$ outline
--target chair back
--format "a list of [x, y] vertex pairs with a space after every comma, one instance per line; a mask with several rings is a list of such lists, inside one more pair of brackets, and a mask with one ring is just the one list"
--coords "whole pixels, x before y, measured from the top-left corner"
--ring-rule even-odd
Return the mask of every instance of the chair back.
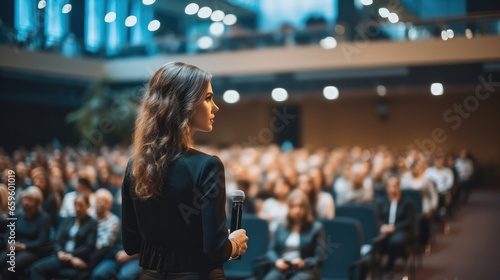
[[417, 216], [422, 213], [423, 209], [422, 202], [422, 191], [418, 190], [408, 189], [403, 189], [402, 192], [403, 197], [404, 197], [410, 201], [414, 206], [415, 212]]
[[343, 217], [352, 218], [357, 220], [361, 223], [364, 241], [367, 244], [371, 243], [372, 239], [378, 236], [379, 233], [377, 225], [376, 215], [373, 206], [367, 205], [346, 205], [336, 208], [336, 217]]
[[336, 217], [332, 220], [321, 220], [325, 228], [326, 244], [326, 254], [320, 269], [322, 279], [348, 279], [350, 274], [351, 265], [360, 259], [360, 249], [363, 242], [362, 228], [359, 221], [351, 218], [341, 217]]
[[[253, 262], [257, 257], [261, 257], [267, 253], [269, 240], [269, 229], [268, 222], [257, 217], [257, 216], [250, 214], [244, 214], [242, 218], [242, 228], [245, 229], [247, 234], [250, 238], [248, 242], [248, 249], [245, 254], [241, 258], [240, 260], [233, 260], [229, 261], [224, 264], [224, 272], [228, 278], [244, 278], [252, 275]], [[230, 224], [228, 218], [228, 225]]]

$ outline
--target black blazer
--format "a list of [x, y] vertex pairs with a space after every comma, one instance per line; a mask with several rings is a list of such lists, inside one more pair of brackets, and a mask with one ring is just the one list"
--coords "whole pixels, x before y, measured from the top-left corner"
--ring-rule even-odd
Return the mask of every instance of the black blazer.
[[[325, 234], [324, 229], [321, 223], [316, 220], [309, 229], [300, 232], [300, 245], [299, 247], [300, 253], [306, 267], [310, 269], [318, 268], [325, 253], [326, 248]], [[280, 258], [281, 258], [285, 249], [285, 243], [292, 231], [280, 223], [271, 241], [270, 248], [267, 255], [271, 262], [275, 262]]]
[[133, 182], [131, 176], [131, 168], [133, 163], [129, 161], [122, 187], [122, 234], [124, 250], [129, 255], [140, 253], [140, 265], [144, 268], [172, 272], [205, 271], [220, 267], [230, 257], [232, 246], [228, 238], [228, 231], [226, 227], [226, 219], [225, 204], [226, 198], [224, 168], [222, 163], [218, 157], [208, 155], [196, 150], [192, 149], [181, 155], [170, 164], [162, 187], [160, 196], [156, 199], [151, 199], [144, 201], [135, 198]]
[[[75, 238], [75, 247], [72, 255], [80, 258], [86, 262], [90, 261], [88, 258], [90, 252], [94, 251], [95, 247], [97, 232], [97, 222], [90, 217], [87, 218], [80, 226]], [[76, 218], [74, 217], [68, 217], [63, 220], [57, 231], [55, 239], [54, 250], [57, 254], [58, 251], [64, 251], [65, 245], [69, 238], [69, 234], [70, 228], [74, 225]]]
[[[396, 231], [406, 231], [408, 232], [414, 230], [415, 216], [415, 211], [412, 203], [406, 199], [402, 195], [397, 205], [395, 224]], [[376, 208], [377, 220], [379, 228], [384, 224], [388, 224], [389, 220], [390, 206], [391, 202], [387, 198], [382, 200], [377, 204]]]

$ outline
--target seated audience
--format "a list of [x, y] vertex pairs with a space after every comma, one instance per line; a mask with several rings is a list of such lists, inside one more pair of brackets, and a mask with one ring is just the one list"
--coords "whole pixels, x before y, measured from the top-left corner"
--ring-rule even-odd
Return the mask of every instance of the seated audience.
[[95, 216], [93, 217], [97, 222], [97, 236], [95, 249], [97, 250], [93, 252], [92, 251], [89, 266], [91, 268], [95, 267], [104, 257], [108, 253], [113, 249], [118, 238], [120, 223], [119, 219], [115, 214], [111, 213], [111, 209], [113, 202], [112, 194], [107, 189], [102, 188], [97, 190], [95, 194], [96, 206]]
[[[34, 262], [46, 256], [50, 253], [51, 249], [49, 238], [51, 224], [49, 216], [42, 210], [43, 196], [42, 192], [36, 186], [31, 186], [24, 190], [21, 195], [21, 204], [22, 212], [16, 215], [15, 243], [6, 245], [8, 251], [2, 250], [0, 253], [0, 271], [2, 271], [2, 279], [16, 279]], [[10, 264], [8, 263], [9, 259], [8, 253], [13, 250], [15, 251], [15, 264], [14, 271], [9, 271]]]
[[36, 167], [31, 172], [31, 177], [35, 186], [39, 188], [43, 194], [43, 200], [42, 209], [50, 216], [52, 226], [55, 226], [58, 208], [60, 202], [60, 198], [57, 193], [53, 190], [50, 177], [47, 171], [42, 167]]
[[451, 169], [445, 166], [445, 159], [444, 154], [439, 154], [435, 155], [434, 162], [434, 166], [428, 167], [424, 174], [424, 176], [430, 180], [436, 186], [439, 193], [438, 208], [441, 216], [443, 216], [451, 202], [452, 188], [454, 184], [454, 177], [453, 173]]
[[121, 238], [121, 234], [118, 234], [118, 240], [112, 250], [105, 255], [103, 260], [96, 266], [92, 272], [91, 279], [94, 280], [103, 280], [112, 279], [116, 275], [117, 279], [122, 280], [129, 280], [138, 279], [142, 269], [139, 265], [139, 259], [137, 254], [130, 256], [126, 253], [123, 248], [123, 244]]
[[407, 246], [409, 246], [413, 234], [415, 219], [415, 215], [413, 206], [410, 201], [406, 200], [401, 194], [400, 180], [396, 177], [389, 177], [386, 187], [387, 193], [387, 199], [379, 201], [376, 206], [377, 221], [379, 225], [380, 233], [386, 235], [381, 245], [381, 250], [389, 255], [388, 261], [384, 268], [385, 271], [389, 271], [393, 268], [396, 258], [405, 255]]
[[89, 180], [85, 178], [79, 178], [76, 187], [76, 191], [68, 193], [65, 195], [59, 212], [59, 216], [63, 218], [69, 217], [73, 217], [76, 215], [74, 205], [75, 198], [79, 195], [82, 194], [89, 198], [90, 207], [88, 209], [88, 214], [91, 216], [95, 216], [95, 197], [93, 191], [92, 186]]
[[325, 234], [322, 224], [314, 219], [309, 201], [307, 197], [303, 191], [297, 189], [292, 192], [288, 198], [288, 205], [289, 211], [286, 218], [286, 223], [279, 225], [272, 239], [270, 249], [267, 255], [270, 260], [274, 265], [264, 278], [265, 280], [286, 279], [320, 279], [319, 269], [321, 260], [324, 255]]
[[291, 184], [285, 177], [281, 176], [282, 177], [277, 178], [272, 189], [273, 193], [273, 197], [268, 198], [264, 202], [261, 210], [258, 216], [262, 219], [269, 221], [269, 227], [271, 235], [274, 233], [278, 225], [279, 224], [284, 222], [288, 211], [288, 207], [287, 198], [290, 193], [292, 188]]
[[[424, 173], [427, 168], [427, 164], [425, 159], [416, 159], [410, 167], [411, 171], [404, 174], [401, 180], [401, 189], [407, 189], [420, 190], [422, 193], [422, 217], [420, 220], [420, 235], [422, 244], [428, 245], [431, 231], [430, 225], [431, 227], [430, 221], [438, 205], [438, 193], [437, 189], [432, 182], [425, 177]], [[428, 247], [427, 250], [431, 248]]]
[[302, 190], [307, 196], [309, 200], [313, 214], [314, 218], [320, 218], [333, 219], [335, 214], [335, 207], [334, 202], [332, 196], [328, 193], [320, 190], [315, 187], [311, 177], [305, 173], [298, 176], [298, 188]]
[[367, 175], [365, 169], [357, 169], [353, 171], [348, 171], [343, 174], [342, 178], [338, 178], [341, 180], [345, 180], [344, 174], [347, 176], [351, 173], [351, 178], [348, 178], [347, 181], [340, 181], [335, 185], [335, 189], [337, 201], [336, 205], [340, 206], [348, 204], [367, 204], [373, 202], [374, 193], [371, 180]]
[[64, 219], [57, 231], [54, 243], [54, 250], [51, 255], [38, 261], [32, 265], [30, 276], [32, 280], [37, 280], [50, 279], [56, 277], [62, 270], [73, 277], [77, 277], [87, 270], [88, 266], [90, 253], [95, 249], [97, 229], [97, 222], [88, 215], [88, 210], [90, 206], [89, 199], [85, 194], [78, 194], [74, 201], [74, 205], [76, 216]]
[[455, 167], [458, 174], [458, 185], [460, 202], [467, 202], [470, 193], [472, 182], [472, 178], [474, 171], [474, 164], [467, 150], [465, 149], [460, 151], [459, 157], [455, 160]]

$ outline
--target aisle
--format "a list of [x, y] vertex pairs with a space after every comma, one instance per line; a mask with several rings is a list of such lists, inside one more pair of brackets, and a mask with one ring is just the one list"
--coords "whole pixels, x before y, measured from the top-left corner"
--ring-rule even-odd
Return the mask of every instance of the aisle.
[[441, 232], [437, 235], [436, 243], [432, 248], [432, 252], [430, 256], [424, 257], [424, 268], [417, 271], [417, 279], [456, 280], [495, 280], [500, 279], [500, 189], [481, 189], [472, 193], [469, 203], [460, 211], [457, 217], [451, 224], [451, 233], [446, 236]]

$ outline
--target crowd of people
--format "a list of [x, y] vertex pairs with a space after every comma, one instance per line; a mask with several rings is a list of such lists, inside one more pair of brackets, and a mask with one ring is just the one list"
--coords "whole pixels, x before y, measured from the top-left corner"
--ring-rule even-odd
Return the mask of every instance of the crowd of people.
[[[378, 214], [380, 233], [387, 236], [383, 248], [390, 257], [384, 268], [390, 271], [406, 240], [414, 209], [401, 195], [401, 190], [408, 189], [419, 190], [422, 194], [422, 212], [419, 227], [423, 244], [429, 245], [433, 220], [437, 218], [452, 218], [455, 211], [469, 197], [474, 171], [474, 162], [466, 149], [457, 154], [440, 152], [425, 154], [413, 148], [399, 150], [385, 147], [363, 149], [359, 147], [340, 147], [332, 149], [300, 148], [283, 152], [277, 145], [259, 147], [233, 146], [221, 149], [207, 146], [198, 148], [204, 152], [218, 156], [225, 165], [227, 202], [235, 189], [242, 189], [246, 195], [243, 210], [269, 222], [270, 246], [268, 255], [274, 265], [265, 278], [275, 280], [278, 275], [292, 271], [302, 274], [301, 279], [317, 279], [321, 263], [317, 256], [325, 237], [319, 219], [334, 219], [336, 208], [345, 205], [373, 205]], [[63, 278], [90, 279], [137, 279], [141, 270], [137, 255], [129, 256], [123, 250], [120, 231], [121, 187], [131, 148], [103, 146], [95, 151], [82, 152], [72, 147], [57, 149], [48, 147], [36, 147], [31, 150], [19, 149], [10, 154], [0, 151], [0, 207], [1, 214], [0, 267], [3, 279], [40, 279]], [[7, 219], [10, 214], [8, 201], [15, 201], [17, 224], [14, 244], [8, 244]], [[8, 251], [14, 245], [16, 253], [15, 272], [9, 271]], [[10, 185], [15, 185], [15, 193], [10, 192]]]

